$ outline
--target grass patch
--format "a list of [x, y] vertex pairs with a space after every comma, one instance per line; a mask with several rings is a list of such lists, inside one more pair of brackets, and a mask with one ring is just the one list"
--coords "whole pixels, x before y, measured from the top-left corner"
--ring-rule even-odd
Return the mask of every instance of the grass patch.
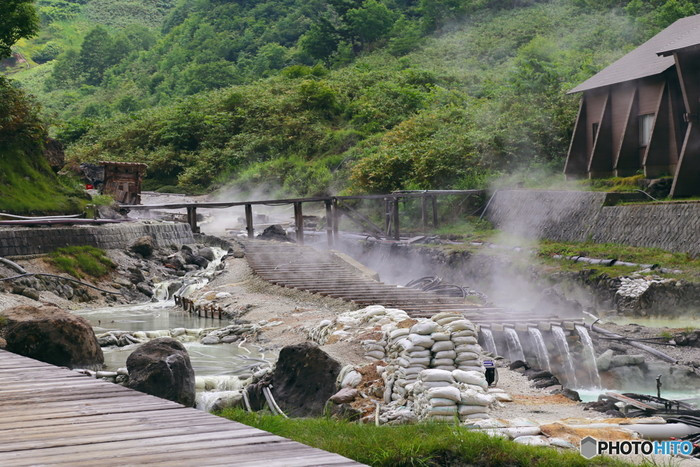
[[56, 176], [40, 156], [32, 156], [20, 148], [0, 148], [0, 211], [21, 214], [69, 214], [82, 212], [88, 201], [77, 188], [70, 185], [70, 181]]
[[86, 276], [96, 278], [103, 277], [116, 267], [115, 265], [103, 250], [94, 247], [86, 246], [71, 246], [58, 249], [51, 253], [49, 257], [49, 262], [58, 269], [75, 277], [80, 279]]
[[281, 417], [256, 413], [248, 413], [241, 409], [226, 409], [219, 415], [305, 444], [339, 454], [359, 462], [374, 466], [500, 465], [527, 466], [577, 466], [600, 465], [620, 466], [629, 464], [603, 457], [588, 461], [577, 452], [561, 452], [554, 449], [533, 447], [516, 444], [511, 441], [474, 432], [459, 426], [444, 424], [423, 424], [396, 426], [373, 426], [322, 418], [298, 419], [285, 419]]

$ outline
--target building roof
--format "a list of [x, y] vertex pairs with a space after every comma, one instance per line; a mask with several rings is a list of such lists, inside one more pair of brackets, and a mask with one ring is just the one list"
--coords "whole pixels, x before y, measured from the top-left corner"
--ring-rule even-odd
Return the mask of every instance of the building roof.
[[674, 50], [700, 44], [700, 15], [695, 15], [678, 20], [655, 36], [598, 73], [568, 92], [575, 93], [660, 74], [675, 65], [675, 59], [668, 54]]
[[100, 160], [99, 165], [104, 166], [115, 166], [135, 168], [140, 168], [145, 169], [148, 167], [147, 164], [143, 163], [126, 162], [106, 161], [101, 161]]

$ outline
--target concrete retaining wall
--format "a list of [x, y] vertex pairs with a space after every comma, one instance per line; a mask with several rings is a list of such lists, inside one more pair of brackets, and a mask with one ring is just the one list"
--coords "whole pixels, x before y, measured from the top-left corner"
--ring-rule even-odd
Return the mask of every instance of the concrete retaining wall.
[[19, 256], [48, 253], [60, 247], [85, 245], [108, 249], [121, 249], [126, 247], [134, 240], [140, 237], [148, 235], [152, 236], [159, 247], [175, 244], [195, 243], [189, 224], [143, 223], [125, 223], [93, 226], [18, 227], [0, 229], [0, 256]]
[[598, 243], [606, 242], [645, 247], [657, 247], [665, 250], [700, 255], [700, 202], [682, 202], [647, 204], [613, 205], [620, 200], [620, 194], [594, 192], [520, 190], [506, 190], [496, 192], [486, 213], [487, 218], [503, 231], [531, 238], [542, 238], [557, 241], [592, 241]]

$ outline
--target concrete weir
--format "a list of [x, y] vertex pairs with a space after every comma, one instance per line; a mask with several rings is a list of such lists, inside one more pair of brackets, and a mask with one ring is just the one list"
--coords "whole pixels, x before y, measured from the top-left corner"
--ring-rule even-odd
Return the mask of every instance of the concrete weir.
[[152, 236], [158, 246], [166, 246], [170, 244], [185, 244], [194, 242], [193, 234], [188, 224], [149, 221], [147, 222], [131, 222], [98, 226], [14, 227], [0, 228], [0, 257], [23, 256], [48, 253], [58, 248], [69, 246], [85, 245], [108, 249], [121, 249], [127, 247], [130, 242], [137, 238], [144, 236]]

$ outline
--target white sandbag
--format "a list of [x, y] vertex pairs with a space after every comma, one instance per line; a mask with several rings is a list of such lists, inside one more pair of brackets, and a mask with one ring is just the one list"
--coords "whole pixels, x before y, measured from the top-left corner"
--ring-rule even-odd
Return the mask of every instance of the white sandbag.
[[433, 353], [434, 352], [446, 351], [453, 350], [455, 347], [452, 341], [438, 341], [433, 344], [433, 345], [431, 349]]
[[453, 423], [456, 421], [455, 420], [454, 416], [430, 415], [426, 420], [433, 422], [440, 423]]
[[450, 383], [445, 381], [421, 381], [421, 383], [420, 383], [424, 390], [431, 389], [429, 388], [445, 387], [450, 386], [454, 383]]
[[341, 388], [346, 388], [348, 387], [353, 388], [359, 385], [362, 381], [362, 377], [360, 373], [354, 370], [347, 373], [343, 378], [341, 384]]
[[419, 322], [410, 328], [410, 333], [414, 334], [425, 335], [429, 335], [435, 332], [439, 329], [439, 325], [435, 322], [431, 320], [427, 320]]
[[433, 368], [446, 371], [450, 372], [456, 369], [456, 368], [454, 364], [449, 364], [451, 365], [442, 365], [436, 366]]
[[479, 359], [479, 355], [473, 352], [462, 352], [457, 355], [455, 359], [455, 362], [460, 363], [460, 362], [471, 361], [476, 361]]
[[464, 329], [466, 330], [454, 331], [452, 333], [452, 339], [454, 339], [460, 337], [472, 337], [477, 338], [477, 335], [475, 330], [469, 329]]
[[365, 316], [369, 317], [373, 316], [382, 315], [386, 313], [386, 310], [384, 306], [378, 305], [373, 305], [371, 306], [365, 307], [364, 309], [358, 310], [358, 312]]
[[455, 348], [455, 352], [459, 353], [468, 352], [479, 354], [482, 352], [482, 348], [477, 344], [460, 344], [462, 345], [457, 345]]
[[451, 372], [442, 370], [434, 369], [427, 369], [420, 372], [420, 378], [424, 381], [446, 381], [451, 383], [454, 382], [454, 378]]
[[452, 373], [454, 380], [463, 383], [475, 385], [480, 386], [486, 382], [484, 374], [478, 372], [472, 371], [472, 372], [460, 370], [454, 370]]
[[407, 337], [397, 340], [392, 346], [400, 351], [406, 351], [411, 348], [414, 347], [413, 343]]
[[[423, 358], [408, 358], [410, 359], [400, 358], [399, 362], [402, 366], [407, 367], [421, 367], [425, 368], [429, 367], [431, 359], [427, 357]], [[408, 362], [405, 366], [401, 362], [401, 361]]]
[[467, 420], [472, 420], [487, 419], [489, 418], [488, 414], [483, 413], [477, 413], [473, 414], [470, 414], [462, 417]]
[[462, 319], [462, 320], [453, 321], [448, 324], [447, 329], [453, 332], [456, 332], [464, 330], [468, 330], [475, 331], [476, 329], [474, 325], [470, 321]]
[[396, 358], [396, 363], [401, 367], [406, 368], [411, 366], [408, 358], [402, 356], [397, 359]]
[[480, 413], [487, 413], [487, 408], [484, 406], [478, 406], [460, 405], [458, 411], [459, 416], [463, 416]]
[[450, 358], [447, 358], [443, 359], [432, 359], [431, 362], [431, 367], [435, 368], [445, 366], [450, 366], [454, 367], [454, 360]]
[[426, 391], [429, 398], [443, 398], [452, 400], [456, 403], [461, 401], [461, 394], [458, 388], [451, 386], [439, 388], [430, 388]]
[[433, 346], [434, 342], [429, 336], [427, 336], [416, 334], [409, 334], [408, 338], [414, 346], [425, 347], [423, 348], [429, 349]]
[[393, 401], [397, 401], [402, 400], [405, 398], [402, 396], [397, 392], [392, 392], [391, 395], [391, 400]]
[[447, 311], [445, 311], [436, 314], [432, 316], [431, 317], [432, 320], [438, 322], [443, 319], [448, 318], [452, 318], [463, 319], [463, 315], [459, 313]]
[[399, 373], [407, 377], [413, 375], [417, 377], [419, 374], [423, 369], [424, 368], [414, 367], [410, 367], [406, 368], [400, 368]]
[[410, 331], [406, 328], [398, 328], [393, 330], [389, 333], [389, 334], [390, 339], [398, 339], [405, 336], [409, 335]]
[[431, 407], [435, 407], [452, 406], [456, 405], [455, 401], [445, 398], [439, 398], [435, 397], [437, 398], [432, 398], [428, 400], [430, 408]]
[[509, 394], [505, 393], [493, 393], [492, 395], [497, 401], [502, 402], [512, 402], [513, 400], [511, 396]]
[[435, 407], [430, 407], [426, 412], [426, 416], [430, 417], [439, 416], [450, 416], [454, 417], [457, 413], [457, 408], [456, 404], [451, 406]]
[[396, 386], [405, 387], [407, 383], [408, 383], [406, 379], [401, 378], [394, 381], [394, 386]]
[[384, 351], [372, 350], [374, 351], [366, 352], [365, 356], [369, 358], [372, 358], [377, 360], [381, 360], [385, 358], [385, 353]]
[[385, 351], [385, 347], [376, 343], [362, 343], [363, 347], [367, 352], [372, 351], [381, 351], [383, 354]]
[[431, 353], [430, 350], [424, 349], [423, 347], [419, 347], [420, 350], [406, 352], [406, 354], [405, 355], [411, 358], [420, 358], [431, 357]]
[[493, 396], [472, 390], [466, 390], [461, 392], [460, 404], [471, 406], [481, 406], [485, 407], [491, 405], [494, 401]]
[[439, 331], [437, 332], [432, 333], [430, 337], [435, 341], [449, 341], [451, 337], [449, 332]]
[[476, 337], [472, 336], [453, 336], [451, 339], [454, 344], [457, 345], [473, 345], [478, 344], [478, 340]]
[[436, 354], [432, 357], [435, 359], [452, 359], [456, 358], [457, 354], [454, 350], [443, 350], [445, 351], [441, 351], [434, 353]]
[[481, 373], [485, 373], [485, 368], [479, 363], [481, 362], [463, 362], [457, 365], [457, 369], [459, 369], [463, 371], [476, 371]]

